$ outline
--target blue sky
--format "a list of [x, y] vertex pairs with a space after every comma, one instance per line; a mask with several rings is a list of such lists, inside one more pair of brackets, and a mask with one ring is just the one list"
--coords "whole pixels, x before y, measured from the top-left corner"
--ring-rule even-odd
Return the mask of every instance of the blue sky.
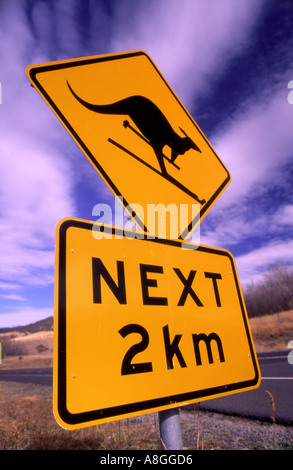
[[201, 244], [228, 249], [233, 254], [242, 286], [252, 281], [257, 282], [270, 266], [280, 263], [293, 264], [293, 185], [293, 106], [288, 85], [293, 78], [293, 4], [291, 0], [141, 0], [66, 0], [0, 0], [0, 77], [2, 102], [0, 106], [0, 235], [0, 327], [25, 324], [53, 315], [55, 228], [58, 221], [65, 217], [92, 219], [92, 208], [99, 203], [113, 204], [113, 195], [38, 93], [31, 87], [26, 75], [27, 65], [95, 55], [136, 50], [143, 50], [149, 54], [171, 87], [207, 137], [232, 176], [232, 182], [201, 223]]

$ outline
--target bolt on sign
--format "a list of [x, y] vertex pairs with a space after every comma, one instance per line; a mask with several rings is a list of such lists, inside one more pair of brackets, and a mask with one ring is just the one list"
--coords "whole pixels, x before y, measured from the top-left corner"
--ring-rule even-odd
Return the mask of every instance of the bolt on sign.
[[255, 388], [260, 384], [260, 373], [233, 257], [229, 252], [192, 243], [159, 239], [135, 238], [134, 232], [107, 226], [103, 227], [107, 236], [98, 240], [93, 236], [93, 223], [77, 219], [65, 219], [58, 224], [56, 239], [56, 279], [54, 327], [54, 413], [58, 423], [69, 430], [188, 404]]
[[[125, 205], [131, 216], [135, 215], [138, 228], [155, 236], [160, 236], [159, 226], [147, 226], [144, 215], [131, 209], [133, 205], [139, 204], [145, 212], [148, 204], [163, 204], [165, 208], [172, 204], [182, 204], [190, 209], [189, 219], [184, 227], [180, 226], [174, 238], [187, 238], [196, 227], [226, 187], [230, 181], [230, 175], [208, 141], [147, 54], [141, 51], [134, 51], [125, 53], [83, 58], [29, 66], [27, 72], [29, 79], [72, 136], [111, 190]], [[194, 204], [198, 205], [198, 211], [191, 210]]]

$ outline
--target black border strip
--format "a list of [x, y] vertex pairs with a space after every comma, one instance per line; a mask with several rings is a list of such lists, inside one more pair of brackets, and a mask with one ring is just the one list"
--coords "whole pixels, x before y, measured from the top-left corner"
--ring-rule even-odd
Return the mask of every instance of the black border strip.
[[[45, 65], [33, 66], [28, 72], [31, 81], [45, 99], [66, 128], [67, 128], [97, 170], [117, 197], [123, 196], [124, 207], [130, 206], [114, 183], [98, 162], [95, 157], [90, 151], [86, 145], [54, 102], [37, 79], [37, 74], [44, 73], [48, 71], [57, 70], [107, 61], [128, 58], [135, 56], [144, 55], [151, 63], [179, 105], [196, 128], [215, 156], [227, 173], [227, 177], [221, 185], [204, 205], [201, 209], [200, 214], [200, 219], [197, 215], [194, 220], [190, 222], [187, 228], [182, 231], [181, 238], [186, 238], [190, 232], [191, 229], [201, 221], [204, 215], [223, 190], [231, 181], [231, 177], [227, 169], [201, 130], [188, 112], [178, 98], [152, 60], [144, 51], [132, 51], [134, 52], [123, 53], [104, 56], [99, 56], [66, 61], [62, 62], [53, 62]], [[136, 216], [136, 221], [144, 232], [148, 232], [147, 228]]]
[[[232, 267], [246, 332], [255, 373], [255, 377], [251, 380], [228, 384], [197, 391], [193, 391], [171, 396], [164, 397], [102, 409], [73, 414], [67, 409], [66, 396], [67, 391], [66, 380], [66, 270], [67, 230], [71, 227], [87, 230], [92, 230], [94, 223], [75, 219], [66, 219], [60, 224], [59, 231], [59, 245], [56, 250], [59, 250], [59, 267], [58, 304], [58, 368], [57, 372], [58, 376], [57, 404], [59, 415], [64, 422], [70, 425], [76, 425], [87, 422], [96, 421], [107, 418], [112, 418], [116, 416], [122, 416], [130, 413], [144, 411], [172, 404], [185, 402], [211, 396], [219, 395], [224, 392], [231, 392], [255, 386], [259, 380], [259, 374], [257, 362], [251, 339], [244, 306], [233, 259], [229, 252], [204, 246], [198, 246], [197, 250], [203, 252], [216, 254], [229, 257]], [[194, 249], [194, 245], [182, 242], [163, 239], [149, 239], [145, 236], [139, 240], [165, 245], [174, 246], [179, 248]], [[109, 227], [105, 226], [104, 231], [111, 234], [124, 235], [124, 230], [114, 227]]]

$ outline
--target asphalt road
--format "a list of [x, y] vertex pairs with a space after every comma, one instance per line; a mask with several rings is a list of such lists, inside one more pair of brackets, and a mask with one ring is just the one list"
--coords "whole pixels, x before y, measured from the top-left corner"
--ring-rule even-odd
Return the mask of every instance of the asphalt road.
[[[212, 411], [238, 416], [271, 421], [271, 417], [273, 414], [269, 395], [267, 394], [266, 389], [270, 392], [274, 399], [276, 411], [274, 413], [275, 421], [280, 424], [293, 425], [293, 364], [289, 364], [288, 359], [289, 350], [284, 352], [260, 354], [258, 356], [262, 379], [260, 387], [256, 390], [237, 393], [226, 397], [217, 398], [200, 402], [200, 409]], [[2, 370], [0, 365], [0, 380], [12, 381], [26, 383], [31, 383], [51, 386], [53, 381], [52, 368], [7, 370]]]
[[[274, 415], [276, 422], [280, 424], [293, 425], [293, 364], [289, 364], [288, 359], [289, 350], [283, 352], [259, 354], [258, 357], [261, 374], [261, 384], [258, 389], [239, 393], [225, 397], [218, 398], [201, 402], [200, 409], [204, 410], [215, 411], [232, 415], [258, 419], [272, 421], [271, 416]], [[270, 392], [273, 397], [275, 406], [275, 411], [273, 414], [270, 398], [266, 390]]]
[[35, 368], [31, 369], [22, 369], [0, 370], [0, 380], [25, 383], [30, 383], [43, 385], [47, 385], [51, 386], [53, 383], [53, 372], [52, 368]]

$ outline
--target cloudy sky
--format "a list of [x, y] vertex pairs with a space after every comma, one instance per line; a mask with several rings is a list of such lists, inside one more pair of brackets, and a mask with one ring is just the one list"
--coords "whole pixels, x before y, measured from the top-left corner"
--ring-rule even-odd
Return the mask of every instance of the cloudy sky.
[[293, 185], [293, 81], [293, 37], [293, 0], [65, 0], [0, 0], [0, 80], [1, 84], [0, 133], [0, 327], [26, 324], [53, 314], [55, 228], [58, 221], [67, 216], [91, 219], [93, 206], [98, 203], [113, 204], [113, 196], [67, 132], [27, 79], [25, 70], [28, 65], [73, 58], [143, 49], [149, 54], [171, 87], [207, 137], [231, 174], [232, 182], [201, 223], [201, 244], [228, 249], [234, 256], [242, 286], [259, 279], [270, 266], [280, 263], [293, 264]]

